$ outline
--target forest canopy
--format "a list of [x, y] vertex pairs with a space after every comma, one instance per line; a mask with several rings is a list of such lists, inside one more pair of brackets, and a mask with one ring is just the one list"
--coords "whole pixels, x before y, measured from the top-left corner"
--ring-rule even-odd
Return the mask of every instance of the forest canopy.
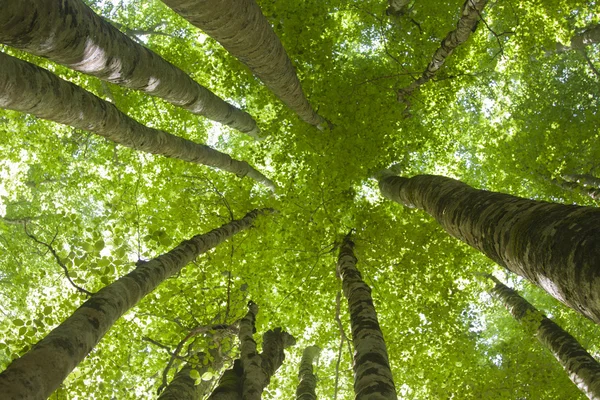
[[211, 388], [238, 355], [236, 335], [212, 327], [228, 327], [246, 315], [250, 299], [258, 305], [255, 340], [277, 326], [294, 336], [296, 344], [285, 349], [286, 358], [263, 394], [265, 399], [292, 398], [298, 384], [298, 370], [305, 347], [316, 345], [321, 349], [315, 364], [318, 398], [354, 399], [350, 318], [335, 268], [343, 238], [351, 231], [358, 268], [371, 290], [399, 399], [585, 399], [549, 351], [489, 293], [493, 285], [482, 276], [493, 273], [579, 341], [596, 359], [600, 354], [597, 325], [448, 234], [429, 214], [384, 199], [373, 176], [385, 168], [405, 177], [426, 174], [449, 176], [477, 188], [543, 201], [597, 207], [593, 176], [600, 176], [600, 44], [581, 35], [600, 23], [596, 1], [558, 0], [483, 3], [466, 37], [417, 88], [411, 86], [432, 70], [432, 58], [465, 13], [463, 1], [308, 0], [296, 1], [256, 0], [287, 53], [310, 107], [302, 119], [225, 47], [158, 0], [84, 0], [92, 10], [137, 43], [149, 48], [257, 123], [242, 126], [211, 119], [158, 97], [99, 79], [8, 45], [0, 45], [1, 53], [32, 63], [96, 95], [145, 127], [209, 146], [247, 164], [273, 182], [275, 189], [223, 164], [209, 166], [136, 150], [93, 133], [17, 111], [0, 111], [0, 371], [25, 353], [79, 307], [92, 294], [183, 241], [245, 216], [251, 209], [274, 209], [256, 218], [251, 227], [201, 255], [126, 312], [50, 398], [60, 399], [148, 399], [195, 355], [218, 349], [226, 354], [224, 362], [195, 377]]

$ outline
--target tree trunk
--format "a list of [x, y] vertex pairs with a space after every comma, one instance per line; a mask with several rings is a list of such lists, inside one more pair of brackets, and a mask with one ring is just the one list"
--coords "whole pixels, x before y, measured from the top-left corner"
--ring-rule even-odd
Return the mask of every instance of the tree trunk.
[[585, 186], [588, 186], [596, 188], [600, 188], [600, 179], [590, 174], [563, 174], [563, 179], [569, 182], [573, 182], [581, 184]]
[[422, 85], [430, 80], [436, 75], [447, 59], [456, 48], [467, 40], [475, 30], [480, 19], [480, 15], [488, 1], [489, 0], [466, 0], [461, 11], [461, 16], [457, 24], [457, 28], [449, 33], [442, 41], [441, 46], [434, 54], [432, 60], [419, 78], [406, 87], [397, 91], [398, 101], [405, 103], [409, 107], [410, 106], [409, 97]]
[[459, 181], [441, 176], [420, 175], [410, 178], [393, 176], [381, 177], [379, 184], [383, 196], [404, 205], [425, 210], [437, 220], [448, 233], [482, 252], [494, 261], [544, 289], [555, 298], [594, 321], [600, 324], [600, 209], [535, 201], [504, 194], [475, 189]]
[[142, 264], [126, 275], [97, 292], [62, 323], [23, 356], [15, 360], [0, 375], [0, 392], [5, 400], [46, 399], [57, 389], [65, 378], [87, 355], [121, 315], [134, 306], [146, 295], [152, 291], [164, 280], [176, 274], [185, 266], [199, 255], [216, 246], [241, 231], [250, 227], [257, 216], [269, 210], [253, 210], [240, 220], [235, 220], [205, 234], [198, 235], [181, 243], [169, 252]]
[[300, 382], [296, 391], [296, 400], [317, 400], [315, 389], [316, 390], [317, 379], [313, 371], [313, 365], [314, 359], [320, 354], [320, 348], [316, 346], [310, 346], [305, 348], [303, 354], [300, 365], [298, 378]]
[[360, 400], [368, 399], [391, 400], [396, 400], [397, 396], [390, 367], [385, 342], [378, 321], [376, 312], [371, 295], [371, 289], [363, 280], [355, 265], [357, 260], [353, 252], [354, 244], [348, 235], [344, 240], [340, 249], [337, 267], [337, 275], [342, 281], [343, 290], [348, 302], [351, 319], [352, 339], [354, 350], [354, 381], [355, 399]]
[[249, 310], [245, 317], [241, 320], [239, 332], [240, 352], [240, 358], [243, 370], [242, 398], [245, 400], [260, 400], [264, 389], [268, 386], [271, 377], [282, 364], [284, 357], [284, 349], [295, 344], [295, 340], [289, 333], [282, 331], [280, 327], [266, 332], [263, 336], [263, 352], [258, 355], [256, 343], [253, 338], [253, 334], [255, 330], [255, 322], [258, 311], [258, 306], [250, 301], [248, 306]]
[[386, 14], [388, 15], [399, 16], [405, 15], [408, 9], [408, 6], [411, 0], [388, 0], [388, 4], [389, 4], [388, 8], [386, 10]]
[[165, 60], [155, 53], [136, 43], [95, 13], [80, 0], [45, 1], [27, 0], [4, 2], [0, 16], [0, 43], [5, 44], [48, 59], [73, 69], [128, 88], [142, 91], [148, 94], [159, 97], [175, 105], [253, 136], [257, 137], [259, 132], [255, 122], [250, 115], [225, 102], [210, 91], [193, 80], [183, 71]]
[[258, 6], [254, 0], [163, 0], [163, 2], [191, 23], [205, 32], [220, 43], [226, 50], [249, 67], [252, 72], [285, 104], [304, 121], [310, 124], [321, 128], [325, 121], [311, 107], [302, 90], [299, 80], [282, 44]]
[[[196, 391], [195, 381], [189, 374], [195, 369], [193, 365], [189, 363], [186, 363], [181, 370], [176, 373], [173, 379], [157, 399], [160, 400], [197, 400], [201, 398]], [[200, 369], [206, 371], [209, 364], [205, 366], [201, 366]]]
[[209, 397], [208, 400], [242, 400], [242, 382], [243, 370], [240, 359], [236, 359], [232, 368], [226, 371], [221, 378], [218, 385]]
[[515, 318], [532, 329], [539, 341], [550, 350], [568, 374], [573, 383], [591, 399], [600, 400], [600, 365], [580, 344], [575, 338], [541, 313], [515, 291], [507, 287], [491, 275], [490, 277], [496, 284], [491, 292], [494, 297], [501, 301]]
[[190, 377], [191, 370], [196, 370], [200, 376], [212, 369], [214, 371], [219, 371], [223, 366], [223, 357], [217, 349], [209, 349], [212, 361], [204, 363], [204, 359], [207, 357], [206, 353], [198, 353], [198, 362], [187, 362], [175, 375], [173, 379], [157, 399], [160, 400], [196, 400], [203, 399], [207, 391], [212, 385], [212, 381], [201, 381], [197, 386], [194, 379]]
[[600, 43], [600, 24], [596, 24], [588, 27], [582, 32], [573, 36], [570, 41], [570, 45], [566, 46], [560, 43], [557, 43], [557, 52], [563, 52], [571, 50], [584, 50], [586, 46], [593, 44]]
[[273, 190], [275, 186], [271, 181], [244, 161], [234, 160], [228, 155], [208, 147], [157, 129], [149, 128], [137, 122], [118, 110], [112, 103], [103, 100], [72, 83], [63, 80], [46, 70], [37, 66], [0, 52], [0, 107], [32, 114], [38, 117], [96, 133], [112, 141], [133, 149], [209, 166], [233, 173], [240, 177], [248, 176], [269, 187]]

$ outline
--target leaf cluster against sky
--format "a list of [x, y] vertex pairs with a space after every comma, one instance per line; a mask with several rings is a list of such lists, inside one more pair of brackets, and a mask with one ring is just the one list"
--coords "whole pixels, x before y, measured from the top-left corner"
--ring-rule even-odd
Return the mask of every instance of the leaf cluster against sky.
[[[156, 99], [91, 78], [6, 47], [1, 50], [42, 66], [116, 104], [118, 108], [142, 123], [215, 147], [253, 165], [277, 182], [280, 189], [275, 196], [253, 182], [184, 162], [133, 152], [93, 135], [14, 112], [0, 112], [0, 214], [6, 219], [0, 222], [0, 364], [2, 368], [46, 334], [86, 299], [74, 290], [51, 255], [26, 236], [21, 225], [8, 223], [8, 219], [31, 218], [27, 228], [40, 240], [53, 243], [76, 283], [93, 292], [134, 268], [135, 261], [161, 255], [179, 241], [244, 215], [251, 208], [269, 206], [279, 210], [278, 215], [262, 218], [255, 227], [198, 259], [176, 278], [168, 280], [117, 323], [99, 345], [56, 392], [56, 399], [143, 398], [156, 391], [169, 356], [165, 350], [141, 338], [147, 337], [173, 348], [196, 325], [232, 322], [244, 314], [249, 298], [260, 304], [257, 332], [281, 325], [299, 340], [267, 391], [264, 398], [289, 398], [297, 382], [297, 368], [304, 346], [316, 344], [324, 348], [317, 369], [320, 396], [332, 399], [340, 334], [335, 319], [335, 299], [340, 286], [335, 274], [336, 243], [354, 227], [358, 265], [372, 291], [401, 399], [571, 399], [581, 396], [549, 353], [527, 334], [499, 304], [492, 302], [475, 273], [493, 271], [519, 289], [530, 302], [547, 313], [597, 355], [598, 328], [447, 235], [428, 215], [382, 200], [370, 175], [391, 165], [402, 174], [435, 173], [456, 177], [478, 187], [545, 200], [592, 205], [591, 200], [552, 184], [562, 173], [598, 173], [600, 154], [598, 135], [599, 80], [580, 52], [553, 53], [557, 40], [565, 44], [578, 30], [599, 20], [595, 1], [545, 0], [488, 4], [476, 33], [451, 55], [440, 74], [412, 97], [411, 118], [403, 118], [404, 106], [396, 102], [396, 90], [409, 84], [426, 66], [442, 38], [455, 27], [462, 2], [416, 0], [409, 15], [395, 19], [385, 15], [386, 1], [258, 1], [290, 56], [311, 104], [335, 126], [323, 132], [302, 122], [272, 96], [246, 68], [214, 42], [157, 1], [141, 2], [98, 1], [89, 3], [98, 13], [131, 29], [153, 29], [169, 35], [141, 35], [136, 38], [210, 89], [254, 115], [267, 139], [260, 143]], [[352, 398], [351, 356], [344, 345], [340, 369], [340, 398]], [[588, 47], [590, 62], [600, 67], [598, 45]], [[209, 340], [198, 336], [194, 349], [209, 347]], [[349, 335], [349, 317], [342, 306], [341, 318]]]

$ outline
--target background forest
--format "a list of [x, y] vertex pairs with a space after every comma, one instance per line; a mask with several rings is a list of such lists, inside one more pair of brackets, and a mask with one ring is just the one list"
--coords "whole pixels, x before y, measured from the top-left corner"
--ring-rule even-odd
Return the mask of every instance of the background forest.
[[[255, 181], [211, 168], [130, 150], [93, 134], [12, 111], [0, 110], [0, 370], [24, 353], [88, 298], [69, 283], [62, 268], [42, 242], [52, 245], [75, 284], [93, 293], [133, 269], [137, 260], [149, 260], [191, 236], [213, 229], [256, 208], [273, 207], [279, 213], [261, 217], [252, 229], [238, 235], [193, 262], [126, 313], [53, 395], [53, 399], [134, 399], [154, 397], [174, 348], [189, 335], [181, 355], [215, 346], [211, 336], [197, 327], [232, 323], [245, 315], [250, 298], [260, 306], [256, 324], [258, 333], [280, 326], [295, 336], [298, 344], [286, 350], [286, 359], [264, 394], [264, 399], [291, 398], [297, 384], [297, 370], [304, 347], [315, 344], [323, 348], [316, 366], [319, 398], [353, 399], [351, 354], [343, 335], [350, 335], [347, 305], [335, 306], [341, 285], [334, 271], [340, 240], [353, 228], [358, 267], [371, 288], [400, 399], [573, 399], [584, 398], [549, 352], [485, 291], [492, 286], [477, 274], [493, 272], [579, 340], [596, 357], [599, 353], [599, 327], [447, 234], [432, 217], [382, 198], [371, 175], [388, 166], [405, 177], [426, 173], [455, 177], [477, 188], [568, 204], [596, 205], [595, 201], [562, 178], [568, 174], [600, 174], [599, 116], [600, 46], [593, 43], [581, 50], [567, 48], [572, 38], [600, 21], [597, 2], [572, 0], [490, 1], [474, 34], [450, 55], [440, 72], [410, 97], [410, 107], [397, 101], [397, 92], [420, 76], [444, 37], [455, 28], [463, 5], [461, 1], [414, 0], [401, 16], [387, 15], [385, 0], [349, 0], [257, 1], [288, 53], [312, 107], [332, 125], [322, 131], [300, 120], [234, 57], [159, 1], [102, 0], [85, 2], [122, 31], [188, 73], [191, 77], [255, 118], [265, 139], [260, 141], [136, 91], [109, 84], [7, 46], [0, 46], [0, 51], [37, 64], [109, 101], [138, 122], [211, 146], [257, 168], [279, 186], [275, 194]], [[233, 341], [222, 340], [232, 359], [237, 351]], [[204, 380], [215, 382], [221, 371], [203, 375]], [[176, 359], [167, 374], [170, 379], [181, 361]]]

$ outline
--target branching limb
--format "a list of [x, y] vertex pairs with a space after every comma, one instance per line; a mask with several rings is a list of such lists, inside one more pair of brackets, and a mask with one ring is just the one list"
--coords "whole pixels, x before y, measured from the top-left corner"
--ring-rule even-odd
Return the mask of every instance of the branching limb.
[[39, 240], [32, 234], [28, 232], [26, 222], [24, 222], [23, 225], [26, 235], [30, 238], [37, 243], [42, 245], [46, 247], [50, 252], [53, 256], [59, 266], [62, 268], [67, 279], [70, 283], [76, 290], [89, 296], [92, 296], [94, 293], [87, 290], [81, 287], [74, 283], [70, 276], [69, 271], [56, 252], [52, 245], [52, 244], [56, 237], [56, 233], [50, 244]]

